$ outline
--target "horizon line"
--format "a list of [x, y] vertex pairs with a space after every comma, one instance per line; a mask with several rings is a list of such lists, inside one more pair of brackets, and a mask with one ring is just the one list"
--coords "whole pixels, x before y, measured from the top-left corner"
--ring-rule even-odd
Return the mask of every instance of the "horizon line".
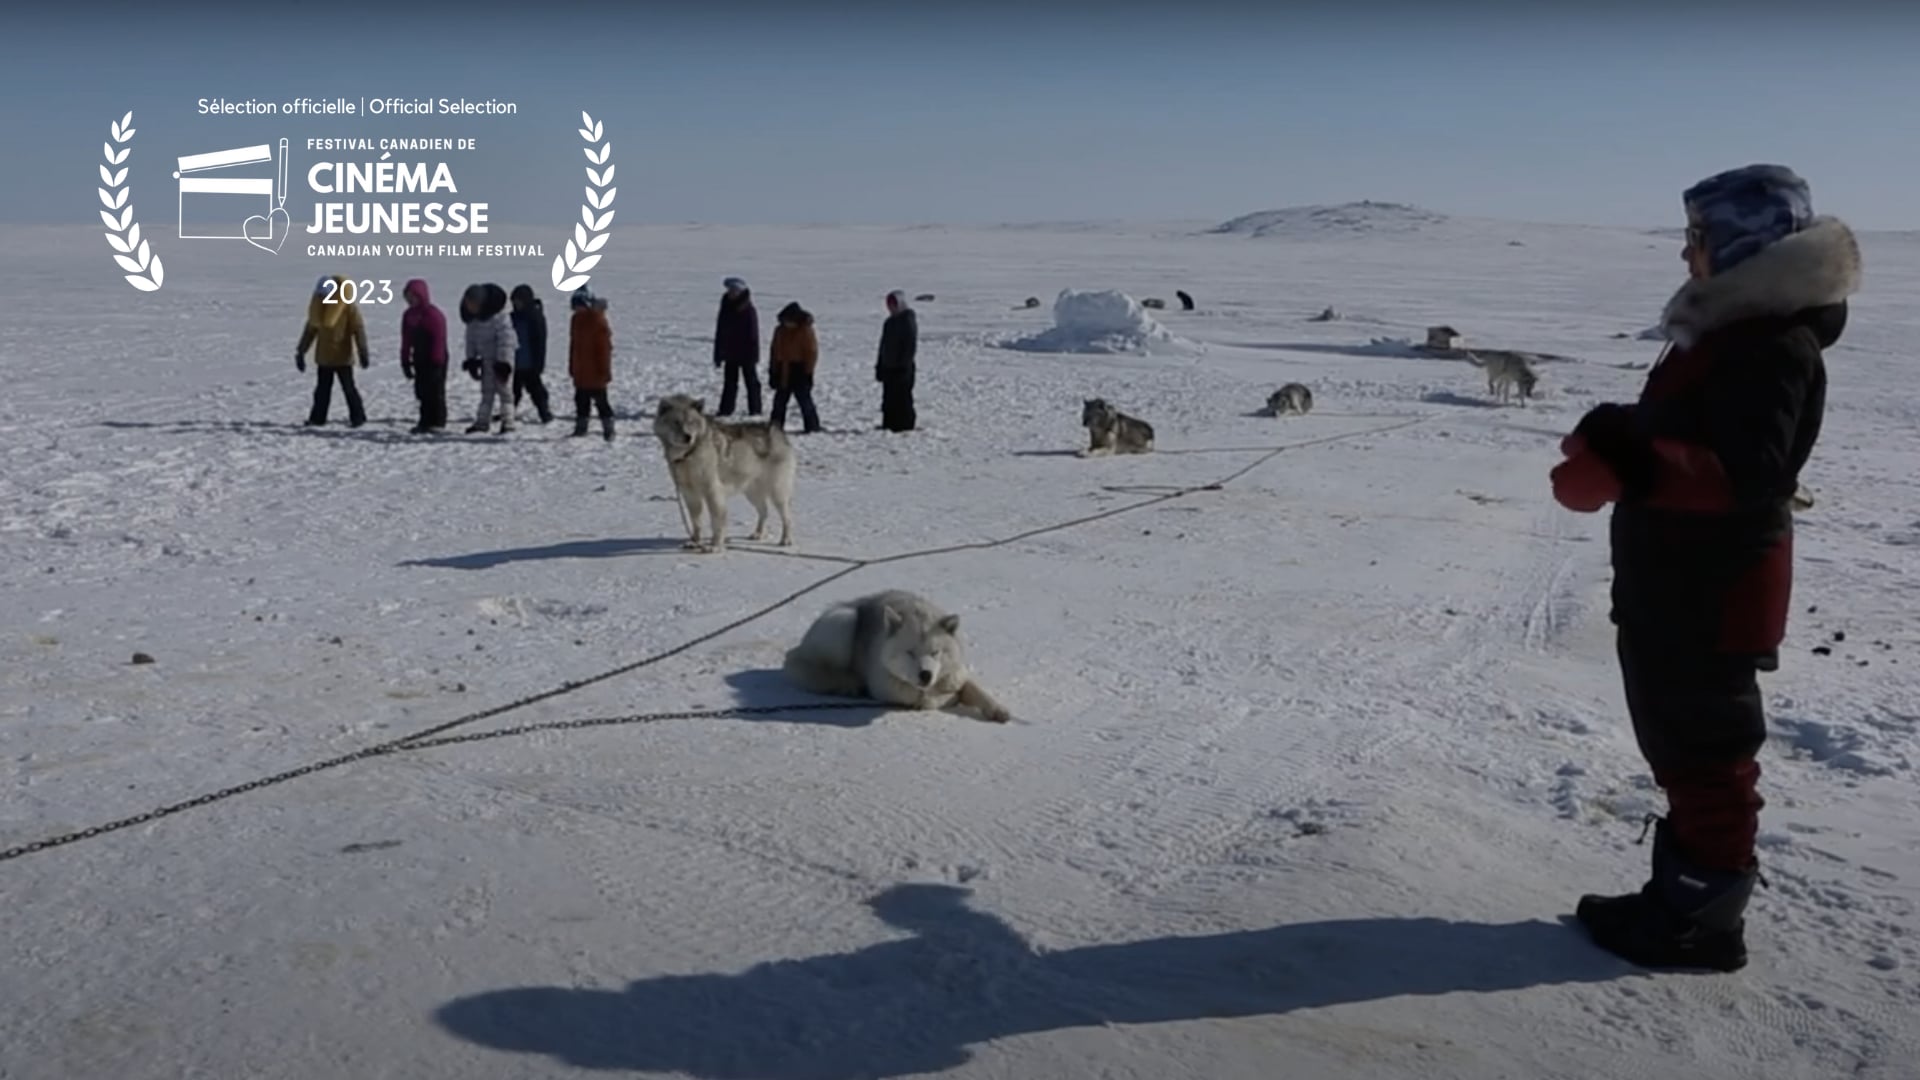
[[[1202, 236], [1233, 222], [1258, 215], [1361, 207], [1371, 205], [1412, 210], [1438, 217], [1437, 225], [1459, 223], [1630, 231], [1649, 233], [1681, 233], [1682, 224], [1613, 224], [1584, 221], [1502, 217], [1437, 211], [1420, 204], [1368, 199], [1339, 202], [1296, 204], [1255, 209], [1223, 219], [1211, 217], [1064, 217], [988, 220], [842, 220], [778, 221], [627, 218], [624, 224], [633, 227], [803, 228], [892, 229], [935, 228], [971, 229], [1034, 228], [1069, 226], [1197, 227]], [[340, 243], [426, 242], [427, 235], [381, 234], [335, 234], [309, 241]], [[17, 219], [0, 216], [0, 227], [99, 227], [85, 219]], [[550, 221], [488, 222], [491, 229], [570, 229], [575, 219], [566, 217]], [[1860, 233], [1899, 233], [1920, 231], [1920, 224], [1896, 226], [1861, 226], [1845, 215], [1822, 215], [1839, 217]], [[469, 234], [432, 234], [440, 242], [458, 242]]]

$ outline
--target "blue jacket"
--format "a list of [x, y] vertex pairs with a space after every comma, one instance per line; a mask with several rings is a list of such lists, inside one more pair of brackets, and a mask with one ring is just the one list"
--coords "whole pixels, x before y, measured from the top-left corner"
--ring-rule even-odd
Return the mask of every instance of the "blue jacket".
[[547, 328], [543, 305], [536, 297], [524, 310], [517, 310], [512, 313], [512, 320], [518, 341], [514, 365], [516, 371], [542, 373], [546, 365]]

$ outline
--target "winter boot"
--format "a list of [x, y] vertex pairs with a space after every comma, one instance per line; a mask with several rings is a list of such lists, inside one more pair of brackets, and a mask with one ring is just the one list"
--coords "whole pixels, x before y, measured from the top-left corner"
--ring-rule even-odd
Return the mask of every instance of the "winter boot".
[[483, 421], [472, 423], [466, 430], [466, 434], [482, 434], [489, 433], [490, 429], [490, 424]]
[[1703, 868], [1693, 864], [1678, 850], [1670, 823], [1666, 819], [1656, 819], [1651, 877], [1638, 893], [1616, 896], [1585, 895], [1580, 899], [1575, 914], [1597, 945], [1634, 964], [1649, 969], [1704, 969], [1732, 973], [1747, 963], [1743, 913], [1758, 880], [1757, 866], [1739, 872]]

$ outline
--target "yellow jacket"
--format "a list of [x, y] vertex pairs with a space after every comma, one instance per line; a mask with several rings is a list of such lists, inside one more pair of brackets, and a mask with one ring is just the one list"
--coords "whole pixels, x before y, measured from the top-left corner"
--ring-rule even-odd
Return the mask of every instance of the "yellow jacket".
[[296, 354], [304, 355], [310, 345], [314, 347], [316, 366], [326, 368], [347, 368], [353, 365], [355, 347], [363, 363], [371, 359], [363, 320], [357, 304], [340, 302], [338, 287], [347, 280], [341, 275], [334, 275], [333, 303], [323, 303], [324, 296], [318, 292], [309, 299], [305, 329], [296, 348]]

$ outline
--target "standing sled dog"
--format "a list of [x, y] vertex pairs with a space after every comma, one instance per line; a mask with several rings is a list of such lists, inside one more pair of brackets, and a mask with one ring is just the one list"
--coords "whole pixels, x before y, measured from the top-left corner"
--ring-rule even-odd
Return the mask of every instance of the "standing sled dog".
[[[677, 393], [660, 399], [653, 423], [679, 497], [688, 515], [688, 549], [722, 553], [726, 548], [727, 500], [734, 494], [744, 494], [759, 515], [750, 541], [765, 540], [769, 502], [779, 512], [782, 529], [779, 545], [793, 547], [790, 506], [797, 462], [786, 433], [763, 422], [725, 422], [704, 413], [704, 400]], [[711, 532], [705, 545], [700, 539], [701, 508], [705, 508]]]
[[1488, 380], [1488, 393], [1504, 404], [1511, 400], [1512, 392], [1517, 387], [1523, 402], [1530, 399], [1537, 384], [1537, 375], [1523, 357], [1515, 355], [1495, 354], [1483, 360], [1472, 352], [1467, 352], [1467, 360], [1484, 371]]
[[1012, 715], [973, 679], [958, 632], [959, 616], [944, 612], [920, 595], [901, 590], [889, 590], [833, 605], [813, 622], [798, 645], [786, 653], [783, 670], [789, 679], [808, 692], [832, 696], [863, 697], [910, 709], [937, 710], [954, 703], [970, 709], [988, 721], [1005, 724]]

